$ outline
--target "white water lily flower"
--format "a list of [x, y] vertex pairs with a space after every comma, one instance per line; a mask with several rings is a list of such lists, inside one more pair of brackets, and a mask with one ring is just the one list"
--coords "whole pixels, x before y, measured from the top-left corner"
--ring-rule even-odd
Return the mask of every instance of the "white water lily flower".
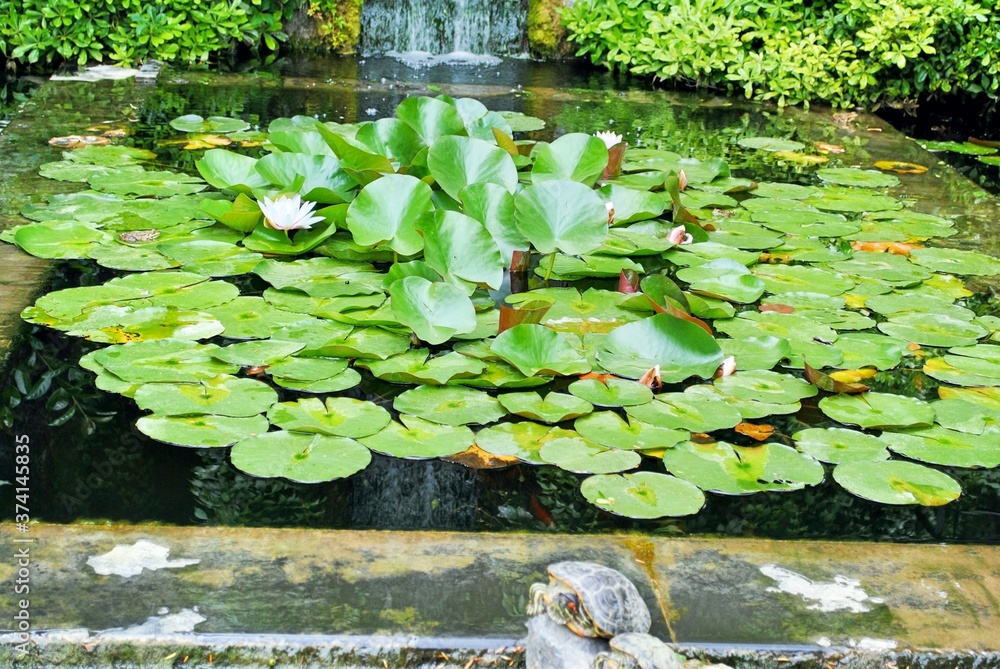
[[312, 215], [316, 202], [302, 202], [299, 193], [291, 196], [280, 195], [273, 201], [266, 197], [258, 204], [265, 217], [264, 226], [270, 228], [287, 232], [296, 229], [309, 229], [313, 224], [325, 220], [320, 216]]
[[594, 136], [602, 140], [608, 149], [610, 149], [623, 141], [623, 136], [611, 131], [602, 131], [594, 134]]
[[681, 225], [672, 229], [668, 234], [667, 238], [671, 243], [680, 245], [693, 243], [692, 234], [686, 233], [685, 226]]
[[735, 356], [729, 356], [722, 361], [719, 371], [719, 376], [722, 377], [728, 376], [734, 373], [736, 368]]

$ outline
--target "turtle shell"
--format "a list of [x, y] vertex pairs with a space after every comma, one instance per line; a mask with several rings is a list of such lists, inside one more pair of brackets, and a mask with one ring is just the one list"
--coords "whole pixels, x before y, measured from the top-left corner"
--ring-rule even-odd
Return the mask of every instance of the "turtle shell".
[[566, 561], [549, 565], [548, 572], [550, 577], [563, 583], [576, 593], [585, 612], [594, 623], [598, 631], [604, 636], [610, 637], [631, 632], [647, 633], [651, 625], [650, 613], [644, 601], [633, 583], [621, 573], [613, 569], [592, 562]]
[[640, 633], [625, 633], [612, 638], [609, 643], [612, 650], [616, 651], [633, 659], [638, 669], [681, 669], [682, 664], [681, 658], [677, 655], [661, 640], [648, 634]]

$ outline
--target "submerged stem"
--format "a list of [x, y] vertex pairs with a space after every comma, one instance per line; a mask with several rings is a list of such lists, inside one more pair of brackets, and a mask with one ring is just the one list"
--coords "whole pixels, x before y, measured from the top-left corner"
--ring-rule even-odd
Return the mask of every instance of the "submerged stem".
[[550, 257], [550, 261], [547, 268], [545, 276], [545, 281], [548, 282], [550, 278], [551, 274], [553, 270], [556, 257], [556, 253], [554, 251]]

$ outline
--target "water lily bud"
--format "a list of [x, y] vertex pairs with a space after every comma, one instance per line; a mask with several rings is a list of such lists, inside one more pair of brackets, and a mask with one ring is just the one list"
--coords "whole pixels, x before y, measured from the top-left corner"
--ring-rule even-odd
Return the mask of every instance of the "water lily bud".
[[667, 238], [671, 243], [680, 245], [693, 243], [693, 239], [692, 234], [686, 233], [686, 229], [683, 224], [672, 229], [668, 234]]
[[735, 356], [729, 356], [723, 360], [720, 366], [719, 376], [722, 377], [728, 376], [734, 373], [736, 368]]

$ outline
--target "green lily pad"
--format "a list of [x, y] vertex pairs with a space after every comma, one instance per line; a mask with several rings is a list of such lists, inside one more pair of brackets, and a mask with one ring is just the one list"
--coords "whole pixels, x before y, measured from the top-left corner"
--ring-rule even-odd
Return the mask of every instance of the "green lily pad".
[[566, 180], [552, 180], [534, 184], [525, 188], [515, 196], [516, 226], [523, 236], [528, 239], [537, 251], [548, 254], [558, 251], [571, 255], [579, 255], [591, 252], [601, 246], [607, 236], [607, 211], [602, 198], [591, 189], [577, 182]]
[[79, 336], [98, 343], [124, 343], [128, 341], [143, 341], [170, 338], [198, 340], [210, 338], [222, 333], [223, 325], [209, 312], [181, 310], [171, 307], [149, 307], [138, 309], [110, 306], [93, 308], [82, 318], [58, 328], [73, 336]]
[[248, 274], [264, 259], [262, 254], [248, 251], [231, 243], [208, 240], [192, 240], [165, 243], [158, 245], [157, 250], [165, 256], [181, 264], [182, 268], [189, 268], [210, 276], [218, 277]]
[[255, 167], [258, 173], [282, 191], [299, 193], [305, 201], [332, 204], [348, 202], [353, 198], [353, 190], [357, 185], [356, 181], [340, 168], [340, 162], [336, 157], [321, 155], [307, 155], [299, 153], [272, 153], [258, 160]]
[[594, 407], [590, 402], [569, 394], [550, 392], [544, 398], [536, 392], [503, 393], [497, 397], [499, 401], [508, 412], [545, 423], [553, 424], [583, 416], [593, 411]]
[[968, 155], [987, 155], [996, 153], [997, 149], [968, 142], [943, 141], [921, 140], [917, 140], [918, 144], [928, 151], [946, 151]]
[[[290, 380], [305, 381], [318, 381], [339, 375], [348, 368], [348, 361], [341, 358], [310, 357], [290, 356], [270, 364], [267, 371], [274, 377]], [[302, 342], [291, 342], [302, 348]]]
[[500, 111], [499, 113], [507, 122], [513, 132], [531, 132], [543, 129], [546, 125], [544, 120], [515, 111]]
[[731, 356], [735, 358], [736, 370], [770, 370], [783, 359], [790, 357], [791, 349], [788, 339], [764, 335], [734, 339], [725, 338], [716, 339], [725, 356]]
[[83, 147], [64, 153], [63, 157], [75, 162], [112, 167], [118, 167], [143, 161], [153, 160], [157, 157], [154, 152], [140, 148], [109, 144], [101, 146], [93, 145]]
[[814, 385], [793, 376], [764, 370], [749, 370], [740, 372], [714, 380], [714, 385], [721, 392], [741, 400], [765, 402], [776, 404], [790, 404], [817, 394], [818, 390]]
[[211, 354], [214, 359], [235, 365], [252, 367], [263, 366], [269, 366], [285, 359], [304, 348], [304, 343], [266, 339], [233, 344], [213, 350]]
[[755, 250], [764, 250], [776, 248], [782, 245], [784, 238], [783, 234], [769, 230], [765, 226], [729, 219], [713, 223], [717, 230], [709, 232], [708, 236], [711, 241], [735, 247], [740, 249]]
[[959, 275], [984, 275], [989, 276], [1000, 275], [1000, 260], [991, 256], [976, 252], [957, 249], [935, 248], [919, 248], [912, 251], [909, 256], [913, 262], [934, 271]]
[[431, 282], [419, 276], [409, 276], [395, 282], [389, 289], [393, 297], [391, 305], [392, 312], [397, 319], [412, 329], [421, 340], [431, 344], [440, 344], [457, 334], [472, 332], [476, 326], [476, 316], [473, 304], [464, 291], [450, 284], [439, 282]]
[[648, 318], [618, 327], [607, 336], [597, 354], [597, 359], [604, 368], [620, 376], [631, 378], [639, 378], [648, 370], [658, 365], [664, 381], [670, 383], [681, 381], [691, 376], [711, 377], [723, 359], [722, 352], [714, 338], [697, 325], [667, 314], [658, 314]]
[[248, 417], [267, 411], [278, 399], [274, 390], [264, 383], [253, 379], [238, 378], [228, 375], [221, 375], [195, 383], [146, 383], [136, 391], [134, 399], [140, 408], [165, 416], [178, 416], [208, 413], [221, 416]]
[[614, 210], [614, 225], [621, 225], [658, 217], [663, 213], [665, 206], [664, 200], [656, 194], [615, 184], [611, 184], [601, 188], [596, 192], [607, 202], [612, 202]]
[[652, 450], [669, 448], [691, 437], [687, 430], [663, 428], [637, 419], [627, 422], [611, 411], [598, 411], [578, 419], [574, 422], [574, 429], [583, 437], [601, 446], [626, 450]]
[[434, 98], [420, 96], [407, 98], [396, 108], [396, 117], [414, 129], [423, 139], [427, 145], [432, 145], [438, 137], [445, 135], [466, 135], [465, 123], [455, 106]]
[[483, 224], [499, 248], [504, 266], [510, 266], [514, 250], [527, 251], [530, 245], [515, 225], [515, 203], [513, 195], [504, 187], [493, 183], [472, 183], [461, 190], [458, 196], [464, 206], [464, 213]]
[[824, 468], [818, 461], [789, 447], [773, 443], [767, 443], [754, 446], [735, 446], [722, 441], [709, 444], [698, 444], [691, 442], [683, 442], [665, 452], [663, 460], [668, 472], [697, 486], [703, 490], [730, 495], [744, 495], [757, 492], [796, 490], [823, 482]]
[[473, 358], [454, 352], [428, 358], [429, 353], [428, 349], [416, 349], [379, 361], [359, 361], [359, 366], [367, 367], [377, 378], [393, 383], [444, 385], [455, 378], [472, 377], [485, 371], [487, 364]]
[[738, 303], [753, 303], [763, 294], [766, 283], [753, 275], [744, 265], [727, 258], [720, 258], [695, 267], [684, 268], [675, 273], [677, 278], [690, 284], [690, 290], [699, 293]]
[[802, 200], [819, 194], [820, 190], [816, 187], [777, 182], [770, 182], [760, 181], [752, 192], [755, 197]]
[[629, 270], [639, 273], [643, 272], [643, 266], [627, 258], [595, 254], [578, 257], [561, 254], [554, 254], [554, 258], [547, 255], [540, 258], [539, 265], [535, 270], [536, 274], [544, 278], [548, 273], [553, 281], [571, 281], [587, 277], [600, 277], [609, 278], [619, 276], [622, 271]]
[[439, 210], [423, 216], [417, 224], [417, 228], [424, 240], [424, 259], [427, 265], [447, 280], [460, 284], [468, 283], [498, 289], [503, 280], [504, 267], [499, 248], [491, 235], [481, 223], [475, 219], [458, 212]]
[[175, 118], [169, 123], [172, 128], [181, 132], [215, 134], [226, 134], [244, 131], [250, 128], [250, 124], [239, 119], [226, 117], [212, 116], [207, 119], [195, 114], [190, 114]]
[[268, 188], [268, 182], [256, 169], [257, 159], [222, 149], [212, 149], [206, 151], [202, 159], [196, 162], [196, 167], [201, 175], [208, 184], [221, 190], [232, 190], [245, 195], [251, 195], [254, 189]]
[[80, 183], [86, 182], [88, 178], [96, 174], [107, 174], [113, 172], [140, 172], [144, 169], [138, 165], [123, 165], [116, 167], [112, 167], [82, 163], [66, 160], [46, 163], [39, 166], [39, 174], [43, 177], [54, 180]]
[[547, 144], [541, 145], [535, 152], [535, 162], [531, 171], [532, 183], [537, 184], [552, 180], [567, 180], [581, 183], [588, 187], [593, 186], [608, 164], [608, 150], [603, 140], [594, 136], [583, 133], [568, 133]]
[[893, 452], [915, 460], [928, 463], [954, 467], [991, 469], [1000, 466], [1000, 432], [989, 431], [979, 435], [950, 430], [936, 425], [930, 427], [902, 432], [884, 431], [880, 438]]
[[957, 481], [943, 473], [928, 467], [904, 461], [889, 460], [882, 462], [855, 462], [838, 465], [833, 472], [833, 478], [849, 492], [859, 497], [884, 504], [917, 504], [925, 506], [939, 506], [950, 503], [960, 496], [961, 488]]
[[984, 433], [988, 429], [995, 432], [1000, 431], [1000, 407], [992, 408], [975, 404], [956, 398], [939, 400], [932, 403], [935, 410], [936, 421], [942, 428], [979, 435]]
[[903, 203], [892, 197], [879, 194], [866, 189], [832, 186], [828, 186], [821, 191], [821, 195], [803, 200], [803, 203], [827, 212], [849, 212], [853, 213], [870, 212], [876, 212], [902, 209]]
[[703, 507], [705, 500], [704, 494], [697, 486], [672, 476], [653, 472], [637, 472], [633, 474], [590, 476], [581, 483], [581, 492], [586, 499], [597, 507], [614, 514], [637, 519], [649, 519], [686, 516], [696, 513]]
[[371, 461], [371, 452], [355, 440], [346, 438], [278, 431], [252, 437], [236, 442], [231, 453], [232, 464], [238, 469], [254, 476], [265, 477], [280, 477], [303, 483], [319, 483], [348, 477], [364, 469]]
[[118, 346], [108, 347], [94, 352], [93, 359], [105, 370], [130, 383], [170, 382], [179, 383], [192, 383], [210, 379], [220, 374], [235, 374], [240, 370], [237, 365], [216, 359], [220, 349], [213, 345], [200, 344], [190, 340], [176, 339], [162, 339], [146, 341], [131, 342]]
[[615, 378], [609, 378], [605, 380], [595, 379], [582, 379], [571, 383], [567, 389], [570, 393], [597, 406], [608, 407], [617, 407], [641, 405], [652, 401], [653, 393], [648, 387], [635, 381]]
[[775, 152], [780, 151], [798, 151], [806, 147], [803, 143], [787, 139], [768, 137], [746, 137], [738, 140], [738, 144], [745, 148]]
[[484, 392], [468, 388], [449, 386], [424, 386], [405, 391], [394, 399], [393, 406], [398, 412], [415, 415], [435, 423], [448, 425], [487, 424], [495, 422], [508, 413], [498, 401]]
[[521, 324], [505, 331], [496, 337], [490, 347], [491, 352], [516, 368], [527, 377], [541, 374], [554, 375], [569, 375], [582, 374], [591, 370], [591, 364], [582, 357], [565, 334], [558, 333], [542, 325], [532, 324]]
[[742, 312], [735, 318], [718, 320], [713, 324], [718, 331], [726, 334], [735, 339], [750, 337], [772, 336], [786, 339], [793, 343], [802, 341], [811, 342], [815, 340], [830, 342], [836, 341], [838, 335], [834, 330], [825, 325], [817, 323], [810, 318], [797, 313], [785, 314], [774, 312]]
[[494, 183], [513, 193], [518, 182], [517, 169], [510, 155], [504, 150], [489, 142], [468, 137], [450, 136], [441, 136], [431, 145], [427, 155], [427, 166], [435, 180], [447, 194], [454, 198], [459, 199], [459, 194], [467, 185], [475, 183]]
[[841, 274], [817, 267], [810, 267], [799, 265], [767, 265], [759, 264], [753, 268], [754, 274], [761, 280], [767, 292], [775, 294], [790, 292], [813, 292], [833, 296], [840, 295], [855, 286], [854, 282]]
[[888, 335], [911, 342], [929, 346], [969, 346], [975, 344], [978, 339], [989, 333], [979, 326], [947, 315], [915, 313], [905, 313], [891, 317], [888, 321], [878, 324], [878, 329]]
[[378, 432], [359, 440], [362, 444], [374, 451], [395, 457], [411, 459], [424, 459], [450, 456], [463, 452], [473, 445], [476, 436], [468, 427], [443, 425], [405, 414], [400, 414], [400, 423], [392, 421]]
[[854, 395], [841, 394], [823, 398], [819, 403], [819, 407], [828, 417], [845, 424], [858, 425], [864, 428], [893, 429], [930, 426], [934, 421], [934, 409], [930, 404], [914, 398], [884, 393], [867, 392], [862, 394]]
[[548, 463], [570, 472], [590, 474], [605, 474], [619, 472], [636, 468], [641, 463], [641, 456], [636, 452], [617, 449], [609, 449], [594, 443], [578, 435], [562, 436], [547, 439], [539, 452], [540, 457]]
[[276, 375], [272, 377], [273, 382], [278, 386], [306, 393], [321, 394], [326, 394], [339, 392], [353, 388], [360, 384], [362, 380], [361, 375], [354, 369], [346, 368], [335, 375], [312, 381], [308, 381]]
[[295, 432], [319, 433], [335, 436], [358, 438], [374, 434], [386, 426], [392, 420], [389, 412], [372, 402], [344, 397], [331, 397], [326, 399], [325, 404], [316, 398], [301, 399], [296, 402], [285, 402], [277, 403], [268, 410], [268, 418], [271, 423], [279, 428]]
[[278, 329], [305, 320], [307, 316], [274, 308], [261, 298], [252, 296], [241, 296], [229, 302], [219, 306], [212, 307], [209, 311], [223, 325], [225, 337], [236, 339], [265, 339], [272, 336]]
[[541, 447], [550, 439], [563, 434], [574, 434], [569, 431], [529, 421], [523, 421], [515, 423], [504, 423], [478, 431], [475, 436], [477, 446], [488, 453], [501, 457], [515, 457], [526, 463], [538, 465], [546, 464], [539, 454]]
[[843, 352], [843, 366], [848, 369], [858, 369], [864, 367], [875, 367], [880, 370], [886, 370], [891, 369], [898, 365], [905, 353], [906, 342], [895, 338], [875, 333], [843, 333], [838, 338], [834, 345]]
[[710, 384], [699, 384], [687, 388], [680, 395], [690, 402], [701, 401], [706, 401], [724, 404], [737, 411], [743, 420], [749, 420], [758, 419], [770, 416], [792, 414], [798, 412], [801, 408], [800, 402], [778, 403], [739, 398], [723, 393]]
[[854, 430], [843, 428], [810, 428], [797, 432], [792, 436], [798, 449], [822, 462], [837, 464], [849, 462], [870, 462], [886, 460], [890, 457], [885, 442], [873, 436]]
[[232, 417], [212, 415], [176, 416], [161, 416], [153, 415], [140, 418], [135, 425], [139, 431], [156, 440], [180, 446], [196, 448], [216, 448], [229, 446], [243, 439], [266, 433], [270, 425], [264, 416], [257, 415], [250, 417]]
[[358, 245], [373, 246], [382, 244], [403, 255], [414, 255], [423, 248], [423, 241], [416, 229], [417, 222], [423, 214], [432, 210], [430, 186], [410, 175], [387, 175], [372, 182], [363, 188], [348, 208], [346, 224]]
[[856, 168], [821, 168], [815, 173], [821, 180], [825, 182], [843, 186], [851, 186], [871, 188], [891, 188], [899, 185], [899, 177], [877, 170], [864, 170]]
[[726, 245], [713, 242], [700, 242], [673, 248], [662, 256], [672, 263], [679, 266], [695, 266], [719, 258], [730, 258], [748, 266], [758, 262], [760, 254], [734, 248]]
[[691, 432], [710, 432], [715, 430], [732, 428], [744, 419], [737, 409], [723, 402], [684, 393], [659, 394], [656, 401], [645, 404], [625, 407], [625, 411], [630, 417], [652, 425], [665, 428], [687, 430]]
[[[942, 358], [934, 358], [926, 361], [922, 371], [929, 376], [938, 380], [961, 386], [1000, 386], [1000, 363], [992, 361], [956, 355], [947, 355]], [[978, 345], [987, 348], [1000, 348], [983, 345]]]
[[156, 171], [130, 172], [114, 172], [103, 174], [94, 174], [86, 181], [96, 190], [119, 195], [132, 194], [140, 197], [155, 196], [187, 195], [203, 191], [208, 186], [200, 178], [178, 173], [163, 171]]
[[37, 257], [55, 259], [80, 259], [88, 257], [89, 253], [100, 244], [111, 241], [110, 235], [83, 223], [67, 222], [55, 225], [46, 225], [36, 224], [19, 226], [13, 236], [13, 242], [26, 252]]

